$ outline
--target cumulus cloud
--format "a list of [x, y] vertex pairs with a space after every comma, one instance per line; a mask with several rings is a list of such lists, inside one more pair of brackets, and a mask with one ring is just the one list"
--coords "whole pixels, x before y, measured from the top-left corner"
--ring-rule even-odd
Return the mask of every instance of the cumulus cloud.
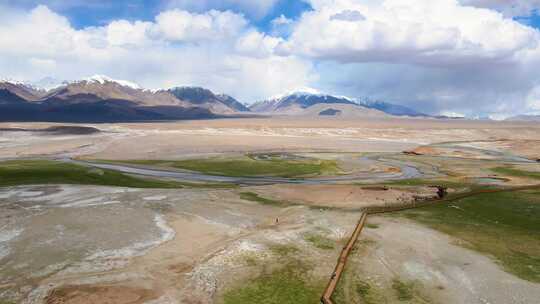
[[236, 49], [240, 54], [244, 54], [250, 56], [262, 58], [267, 57], [272, 55], [276, 46], [282, 41], [282, 39], [266, 35], [257, 31], [252, 31], [242, 36], [237, 42]]
[[362, 21], [366, 19], [367, 18], [358, 11], [354, 10], [344, 10], [340, 12], [335, 14], [330, 17], [330, 20], [334, 20], [351, 21], [351, 22], [358, 21]]
[[439, 66], [487, 61], [507, 61], [516, 59], [521, 52], [537, 48], [540, 38], [538, 31], [507, 18], [495, 11], [463, 6], [454, 0], [389, 0], [371, 3], [369, 1], [341, 0], [330, 1], [317, 0], [315, 11], [306, 13], [302, 16], [289, 40], [280, 47], [283, 53], [299, 53], [313, 58], [334, 60], [342, 62], [359, 62], [382, 61], [406, 62]]
[[520, 23], [496, 10], [463, 4], [455, 0], [310, 0], [313, 11], [305, 12], [296, 23], [290, 38], [275, 48], [281, 54], [296, 54], [318, 62], [317, 69], [320, 86], [327, 90], [353, 96], [368, 96], [415, 107], [420, 110], [429, 113], [455, 112], [470, 115], [504, 113], [508, 114], [531, 111], [531, 102], [526, 101], [531, 90], [540, 81], [540, 76], [536, 71], [540, 66], [540, 31]]
[[109, 45], [116, 46], [127, 46], [125, 47], [134, 46], [132, 47], [139, 46], [145, 44], [149, 42], [147, 35], [147, 33], [152, 26], [152, 23], [148, 22], [142, 22], [138, 21], [133, 23], [125, 20], [117, 20], [119, 21], [114, 21], [107, 25], [105, 29], [107, 42]]
[[[76, 46], [76, 32], [70, 26], [67, 18], [58, 15], [51, 11], [46, 6], [38, 6], [26, 15], [18, 11], [16, 16], [8, 16], [0, 19], [0, 49], [3, 54], [32, 54], [37, 53], [45, 55], [54, 54], [60, 52], [71, 52]], [[3, 17], [6, 15], [4, 10]]]
[[0, 70], [3, 76], [19, 79], [34, 80], [48, 76], [64, 79], [77, 79], [96, 74], [104, 74], [119, 79], [128, 79], [147, 87], [167, 87], [179, 85], [199, 85], [230, 94], [245, 101], [260, 99], [306, 83], [310, 76], [311, 62], [290, 56], [275, 56], [272, 51], [281, 39], [268, 36], [251, 27], [243, 16], [232, 12], [211, 10], [203, 13], [192, 13], [176, 9], [160, 12], [152, 22], [116, 20], [103, 26], [74, 29], [65, 17], [56, 13], [45, 6], [39, 6], [29, 11], [13, 10], [0, 12], [0, 31]]
[[169, 40], [184, 41], [218, 40], [231, 38], [238, 35], [242, 29], [246, 27], [247, 21], [240, 15], [227, 11], [222, 12], [214, 10], [201, 14], [196, 14], [176, 9], [160, 13], [156, 18], [156, 23], [154, 29], [157, 33], [163, 35], [164, 38]]
[[166, 9], [178, 8], [194, 12], [204, 12], [212, 9], [223, 10], [234, 10], [242, 13], [254, 18], [258, 19], [266, 16], [269, 12], [279, 0], [256, 0], [258, 1], [250, 0], [199, 0], [195, 1], [191, 0], [166, 0], [164, 6]]

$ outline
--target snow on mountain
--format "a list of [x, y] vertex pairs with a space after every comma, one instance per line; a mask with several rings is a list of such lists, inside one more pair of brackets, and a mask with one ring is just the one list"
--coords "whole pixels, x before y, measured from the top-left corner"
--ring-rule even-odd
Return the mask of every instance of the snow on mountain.
[[279, 112], [288, 111], [289, 108], [294, 107], [299, 107], [304, 109], [317, 104], [357, 104], [354, 99], [344, 96], [338, 96], [322, 93], [318, 90], [307, 87], [296, 89], [281, 95], [274, 96], [267, 100], [259, 101], [250, 106], [251, 111], [268, 113], [273, 112]]
[[[269, 99], [257, 102], [251, 105], [250, 109], [255, 112], [264, 113], [293, 113], [306, 112], [301, 109], [306, 109], [318, 105], [327, 105], [327, 107], [334, 105], [331, 110], [323, 113], [338, 113], [332, 110], [337, 110], [338, 105], [343, 108], [341, 111], [348, 111], [357, 112], [368, 109], [386, 113], [391, 115], [417, 117], [426, 117], [427, 115], [405, 106], [379, 101], [374, 101], [368, 98], [358, 99], [340, 95], [334, 95], [323, 93], [318, 90], [311, 88], [300, 88], [280, 95], [274, 96]], [[340, 105], [348, 105], [346, 108]], [[342, 113], [343, 116], [348, 113]]]
[[313, 95], [319, 95], [321, 94], [319, 90], [309, 87], [300, 87], [295, 89], [294, 89], [281, 94], [275, 95], [269, 98], [268, 100], [276, 100], [291, 96]]
[[122, 86], [130, 87], [130, 88], [138, 90], [143, 89], [137, 84], [129, 81], [123, 80], [116, 80], [104, 75], [95, 75], [85, 79], [85, 81], [92, 82], [96, 82], [101, 84], [105, 84], [108, 82], [116, 83]]
[[15, 85], [27, 85], [29, 84], [23, 81], [17, 80], [10, 78], [0, 78], [0, 83], [9, 83]]
[[57, 88], [67, 84], [68, 82], [64, 80], [59, 80], [55, 78], [51, 77], [45, 77], [39, 80], [30, 82], [31, 85], [36, 89], [42, 91], [49, 91]]

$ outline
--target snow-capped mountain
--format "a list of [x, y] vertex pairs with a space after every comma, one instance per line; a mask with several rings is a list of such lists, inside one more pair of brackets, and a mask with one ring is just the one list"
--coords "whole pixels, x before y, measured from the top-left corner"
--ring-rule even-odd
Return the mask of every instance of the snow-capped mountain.
[[[376, 101], [366, 98], [358, 100], [350, 97], [325, 94], [313, 89], [306, 88], [297, 90], [265, 100], [254, 103], [250, 108], [253, 112], [271, 114], [297, 115], [310, 113], [310, 115], [316, 114], [320, 116], [349, 116], [378, 115], [382, 112], [391, 115], [400, 116], [423, 117], [427, 115], [407, 107], [390, 103], [380, 101]], [[322, 110], [316, 113], [315, 108]]]
[[215, 93], [202, 87], [182, 86], [169, 89], [149, 90], [129, 81], [115, 79], [102, 75], [96, 75], [80, 80], [63, 82], [50, 78], [31, 84], [26, 82], [10, 80], [0, 81], [0, 120], [39, 120], [108, 121], [152, 120], [195, 118], [207, 118], [226, 115], [238, 115], [249, 112], [277, 115], [364, 117], [368, 116], [379, 117], [390, 115], [426, 116], [407, 107], [366, 99], [359, 101], [350, 97], [325, 94], [311, 88], [302, 88], [256, 103], [248, 107], [229, 95]]
[[38, 100], [43, 97], [46, 92], [45, 90], [42, 90], [26, 82], [9, 79], [0, 80], [0, 90], [6, 90], [10, 92], [23, 99], [30, 101], [34, 101]]
[[196, 118], [207, 118], [244, 112], [246, 108], [234, 98], [227, 95], [217, 95], [207, 89], [188, 87], [179, 87], [168, 90], [147, 90], [134, 83], [123, 80], [118, 80], [102, 75], [97, 75], [81, 80], [63, 82], [59, 85], [52, 85], [50, 89], [37, 88], [24, 82], [8, 81], [0, 82], [0, 120], [39, 120], [104, 121], [154, 120]]
[[223, 113], [249, 112], [249, 109], [231, 96], [224, 94], [215, 94], [211, 91], [201, 87], [185, 86], [183, 87], [177, 87], [167, 90], [173, 95], [180, 100], [184, 100], [196, 105], [204, 107], [216, 112]]
[[123, 80], [116, 80], [104, 75], [95, 75], [93, 76], [88, 78], [83, 81], [90, 82], [95, 82], [100, 84], [113, 83], [119, 84], [121, 86], [128, 87], [137, 90], [143, 89], [137, 84], [129, 81]]
[[305, 89], [297, 90], [281, 95], [273, 97], [270, 99], [257, 102], [250, 106], [250, 108], [253, 112], [268, 113], [285, 113], [294, 108], [298, 108], [305, 109], [317, 104], [342, 104], [357, 105], [352, 99], [341, 96], [335, 96], [327, 94], [323, 94], [313, 89]]

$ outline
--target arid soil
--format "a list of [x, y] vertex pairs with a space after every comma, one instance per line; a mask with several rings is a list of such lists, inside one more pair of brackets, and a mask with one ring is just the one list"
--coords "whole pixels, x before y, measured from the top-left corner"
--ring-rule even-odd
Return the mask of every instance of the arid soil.
[[[422, 119], [373, 119], [351, 120], [327, 118], [323, 119], [297, 119], [283, 117], [279, 118], [205, 120], [164, 123], [106, 124], [91, 125], [105, 132], [87, 137], [61, 136], [55, 138], [35, 136], [23, 136], [18, 132], [0, 132], [0, 157], [4, 158], [13, 157], [75, 155], [82, 155], [105, 159], [170, 159], [183, 158], [204, 153], [244, 152], [263, 151], [328, 151], [351, 152], [396, 152], [413, 149], [419, 146], [438, 142], [463, 141], [507, 140], [506, 145], [516, 141], [518, 147], [523, 140], [540, 140], [540, 125], [533, 123], [487, 122], [481, 121], [453, 121]], [[0, 128], [21, 128], [28, 129], [45, 128], [56, 124], [36, 123], [1, 123]], [[533, 147], [521, 147], [525, 154], [531, 155]]]
[[378, 207], [390, 206], [402, 203], [437, 198], [437, 188], [429, 187], [402, 188], [396, 187], [374, 187], [354, 185], [271, 185], [273, 186], [253, 187], [242, 189], [255, 192], [263, 197], [269, 197], [283, 201], [315, 207], [325, 207], [338, 208], [346, 210], [357, 210], [371, 206]]

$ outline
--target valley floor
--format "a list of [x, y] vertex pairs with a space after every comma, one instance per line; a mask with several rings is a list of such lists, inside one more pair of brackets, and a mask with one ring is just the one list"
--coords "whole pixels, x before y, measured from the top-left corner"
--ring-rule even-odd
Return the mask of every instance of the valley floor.
[[[388, 210], [398, 207], [417, 207], [427, 200], [434, 203], [426, 207], [369, 216], [333, 298], [334, 303], [536, 303], [540, 295], [540, 185], [540, 164], [536, 162], [540, 148], [540, 126], [534, 124], [402, 119], [363, 121], [341, 121], [330, 119], [295, 121], [285, 118], [199, 121], [168, 123], [92, 125], [101, 132], [86, 134], [48, 134], [32, 131], [0, 131], [0, 303], [224, 303], [318, 303], [341, 250], [367, 206]], [[488, 189], [507, 189], [531, 185], [533, 190], [475, 195], [461, 199], [461, 194]], [[16, 124], [0, 124], [3, 130], [11, 128], [40, 129], [51, 124]], [[126, 166], [144, 171], [109, 170], [96, 165], [105, 163]], [[452, 200], [438, 201], [443, 186]], [[143, 174], [146, 170], [159, 173], [152, 176]]]

